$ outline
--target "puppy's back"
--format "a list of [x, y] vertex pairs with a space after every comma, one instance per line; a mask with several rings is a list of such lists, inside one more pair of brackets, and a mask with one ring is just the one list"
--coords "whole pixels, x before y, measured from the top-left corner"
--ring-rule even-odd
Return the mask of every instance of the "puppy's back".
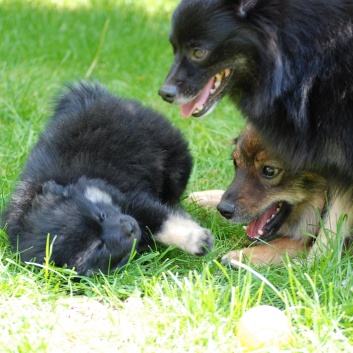
[[[185, 187], [191, 168], [191, 159], [187, 144], [179, 131], [174, 128], [163, 116], [133, 100], [123, 99], [114, 96], [99, 85], [81, 82], [68, 88], [57, 101], [53, 115], [46, 130], [41, 136], [29, 159], [23, 177], [41, 181], [54, 180], [59, 183], [66, 184], [76, 181], [83, 175], [90, 178], [102, 178], [123, 191], [127, 191], [136, 188], [147, 190], [162, 198], [177, 199]], [[162, 196], [171, 191], [171, 196]]]
[[140, 190], [163, 202], [170, 204], [177, 203], [186, 186], [190, 174], [192, 161], [187, 144], [180, 134], [164, 117], [134, 101], [115, 97], [99, 85], [81, 82], [67, 88], [56, 102], [54, 113], [28, 158], [26, 166], [10, 202], [2, 217], [2, 224], [9, 223], [22, 227], [22, 222], [30, 211], [34, 200], [42, 191], [42, 184], [51, 180], [61, 185], [73, 184], [83, 176], [93, 179], [102, 179], [123, 192], [136, 192]]

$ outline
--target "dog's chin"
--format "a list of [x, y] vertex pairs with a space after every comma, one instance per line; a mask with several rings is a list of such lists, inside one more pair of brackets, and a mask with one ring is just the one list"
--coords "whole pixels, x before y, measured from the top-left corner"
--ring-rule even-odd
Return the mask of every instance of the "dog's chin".
[[273, 204], [264, 212], [260, 214], [249, 223], [247, 227], [245, 227], [247, 236], [250, 241], [262, 241], [267, 242], [275, 239], [281, 236], [278, 232], [283, 225], [286, 221], [292, 212], [293, 206], [283, 200], [282, 202], [277, 202]]

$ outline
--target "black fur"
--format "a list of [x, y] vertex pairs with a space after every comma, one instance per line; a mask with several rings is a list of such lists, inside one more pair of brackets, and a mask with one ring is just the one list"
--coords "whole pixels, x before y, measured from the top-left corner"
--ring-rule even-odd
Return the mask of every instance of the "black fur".
[[[173, 15], [170, 40], [174, 48], [175, 61], [160, 92], [164, 99], [172, 103], [180, 104], [195, 97], [215, 74], [225, 69], [232, 69], [232, 75], [214, 102], [219, 101], [226, 93], [266, 139], [290, 169], [304, 169], [314, 171], [332, 179], [339, 180], [339, 184], [353, 184], [353, 66], [353, 0], [182, 0]], [[195, 59], [194, 51], [201, 48], [207, 55], [201, 60]], [[204, 115], [205, 111], [195, 116]]]
[[[51, 259], [58, 266], [75, 267], [79, 274], [88, 274], [92, 271], [100, 270], [104, 272], [126, 263], [135, 240], [138, 250], [145, 249], [152, 241], [151, 233], [156, 235], [156, 240], [165, 223], [173, 214], [190, 219], [184, 212], [175, 208], [187, 183], [192, 164], [187, 144], [178, 130], [174, 129], [169, 122], [157, 113], [133, 101], [116, 98], [97, 84], [80, 83], [72, 86], [58, 99], [53, 117], [29, 157], [20, 181], [3, 217], [13, 248], [20, 251], [22, 261], [34, 260], [41, 263], [46, 256], [45, 252], [48, 233], [53, 244]], [[205, 236], [196, 254], [204, 253], [203, 245], [212, 246], [212, 236], [204, 228]]]

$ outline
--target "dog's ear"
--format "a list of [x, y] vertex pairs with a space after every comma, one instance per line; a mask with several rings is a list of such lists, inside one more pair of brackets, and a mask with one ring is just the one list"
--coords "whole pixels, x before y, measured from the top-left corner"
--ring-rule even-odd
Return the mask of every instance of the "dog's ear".
[[257, 2], [257, 0], [231, 0], [231, 1], [234, 5], [239, 16], [242, 17], [246, 17], [247, 13], [252, 9], [253, 9]]
[[66, 186], [60, 185], [53, 181], [47, 181], [49, 182], [45, 182], [42, 187], [42, 191], [43, 195], [49, 194], [49, 193], [57, 196], [68, 197], [69, 193], [68, 187]]

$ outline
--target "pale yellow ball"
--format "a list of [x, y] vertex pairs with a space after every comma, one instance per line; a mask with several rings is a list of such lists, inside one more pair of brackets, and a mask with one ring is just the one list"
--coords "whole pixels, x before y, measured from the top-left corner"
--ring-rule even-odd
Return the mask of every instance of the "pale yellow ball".
[[280, 310], [272, 306], [262, 305], [250, 309], [242, 316], [238, 324], [237, 331], [237, 336], [242, 346], [251, 349], [255, 349], [263, 347], [278, 347], [284, 344], [289, 343], [291, 330], [289, 321], [286, 315]]

